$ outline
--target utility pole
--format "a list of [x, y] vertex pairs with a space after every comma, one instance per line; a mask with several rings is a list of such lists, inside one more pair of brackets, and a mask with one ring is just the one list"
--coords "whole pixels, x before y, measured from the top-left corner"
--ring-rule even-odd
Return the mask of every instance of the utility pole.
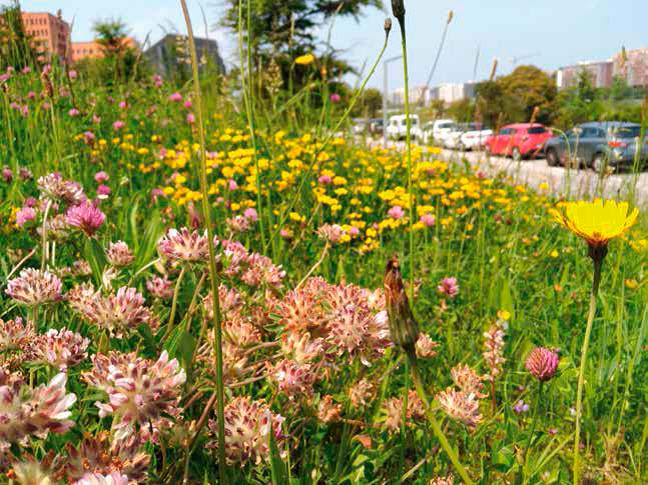
[[394, 61], [396, 61], [402, 58], [402, 56], [396, 56], [385, 60], [383, 64], [384, 68], [384, 74], [383, 97], [382, 101], [383, 121], [383, 147], [386, 148], [388, 139], [387, 141], [388, 112], [388, 97], [389, 93], [388, 76], [388, 64]]

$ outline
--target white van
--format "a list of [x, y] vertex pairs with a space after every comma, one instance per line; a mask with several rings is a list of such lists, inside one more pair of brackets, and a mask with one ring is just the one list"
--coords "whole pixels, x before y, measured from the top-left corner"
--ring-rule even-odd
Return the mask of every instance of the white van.
[[429, 123], [427, 123], [424, 131], [423, 138], [424, 142], [428, 144], [433, 141], [440, 146], [445, 146], [445, 137], [456, 128], [456, 123], [450, 119], [440, 119]]
[[[406, 115], [397, 115], [395, 116], [391, 116], [387, 127], [387, 135], [389, 139], [396, 140], [402, 140], [406, 138], [407, 126], [407, 119]], [[410, 115], [411, 135], [413, 140], [420, 140], [422, 137], [422, 132], [420, 126], [420, 119], [418, 115]]]

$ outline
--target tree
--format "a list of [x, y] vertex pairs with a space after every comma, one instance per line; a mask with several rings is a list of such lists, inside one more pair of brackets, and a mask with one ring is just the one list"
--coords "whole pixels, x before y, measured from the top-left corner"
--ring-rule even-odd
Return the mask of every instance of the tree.
[[25, 66], [35, 65], [37, 62], [37, 53], [34, 47], [34, 39], [29, 36], [25, 30], [22, 20], [22, 14], [20, 5], [18, 1], [14, 0], [10, 5], [5, 6], [0, 9], [0, 69], [3, 70], [10, 66], [20, 69]]
[[373, 88], [367, 88], [360, 97], [353, 111], [353, 116], [367, 116], [370, 118], [376, 118], [382, 109], [383, 96], [380, 90]]
[[133, 42], [128, 36], [126, 24], [118, 19], [110, 19], [106, 20], [99, 20], [94, 23], [93, 28], [97, 38], [96, 42], [100, 45], [102, 52], [102, 57], [98, 59], [92, 59], [83, 64], [92, 71], [94, 69], [105, 84], [112, 85], [135, 79], [142, 79], [146, 74], [142, 60]]
[[540, 111], [535, 121], [549, 124], [552, 120], [552, 113], [557, 94], [557, 89], [553, 78], [539, 68], [530, 65], [517, 67], [511, 74], [501, 77], [494, 81], [486, 81], [478, 84], [476, 88], [477, 99], [477, 108], [486, 124], [495, 127], [502, 123], [521, 122], [528, 122], [532, 117], [533, 113], [536, 108]]
[[447, 115], [451, 118], [458, 122], [469, 122], [473, 120], [474, 116], [474, 104], [471, 99], [465, 98], [467, 99], [458, 100], [451, 103], [447, 109]]
[[[225, 13], [221, 20], [221, 24], [236, 33], [239, 29], [239, 1], [243, 3], [243, 18], [244, 41], [248, 42], [257, 71], [262, 72], [262, 66], [278, 63], [285, 86], [291, 84], [297, 88], [301, 87], [311, 71], [293, 64], [294, 59], [302, 55], [319, 51], [317, 34], [321, 26], [330, 18], [351, 17], [358, 19], [367, 7], [382, 7], [382, 0], [225, 0]], [[340, 76], [351, 70], [347, 64], [340, 61], [338, 53], [328, 45], [319, 58], [318, 68], [330, 79]], [[246, 17], [248, 2], [251, 10], [249, 33]]]

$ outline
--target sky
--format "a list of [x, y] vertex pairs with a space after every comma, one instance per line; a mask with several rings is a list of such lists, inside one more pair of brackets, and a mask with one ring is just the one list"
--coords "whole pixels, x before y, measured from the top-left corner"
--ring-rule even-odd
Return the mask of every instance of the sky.
[[[488, 77], [495, 57], [499, 60], [498, 75], [510, 72], [514, 66], [512, 58], [521, 58], [519, 64], [532, 63], [548, 71], [583, 60], [599, 60], [609, 58], [624, 46], [628, 49], [648, 46], [648, 30], [644, 24], [648, 14], [648, 0], [406, 0], [410, 83], [414, 87], [427, 81], [449, 10], [455, 14], [431, 85], [472, 80], [478, 49], [477, 80]], [[60, 8], [65, 19], [73, 22], [73, 41], [92, 40], [91, 26], [94, 20], [106, 18], [120, 18], [126, 22], [133, 36], [142, 42], [149, 34], [152, 43], [161, 38], [166, 30], [186, 32], [179, 0], [21, 0], [24, 11], [49, 11], [54, 13]], [[371, 8], [358, 22], [352, 19], [336, 19], [332, 27], [332, 45], [343, 52], [343, 57], [359, 70], [374, 63], [384, 38], [383, 25], [386, 12]], [[204, 13], [210, 28], [209, 37], [219, 41], [226, 64], [234, 64], [238, 58], [236, 47], [236, 35], [215, 25], [223, 12], [222, 0], [187, 0], [196, 35], [203, 36], [205, 31]], [[402, 67], [399, 62], [389, 64], [390, 88], [402, 86]], [[385, 59], [401, 54], [399, 32], [395, 24]], [[368, 84], [381, 88], [383, 77], [381, 68]], [[321, 39], [325, 38], [329, 30], [329, 24], [320, 31]], [[383, 0], [388, 7], [390, 0]]]

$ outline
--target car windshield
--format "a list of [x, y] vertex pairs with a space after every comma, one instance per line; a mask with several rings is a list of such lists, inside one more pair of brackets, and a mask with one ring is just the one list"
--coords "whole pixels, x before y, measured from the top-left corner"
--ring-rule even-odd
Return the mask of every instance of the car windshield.
[[613, 133], [616, 136], [620, 138], [634, 138], [640, 136], [641, 132], [641, 127], [637, 125], [638, 126], [632, 126], [620, 127], [614, 130]]
[[438, 126], [439, 129], [444, 129], [448, 128], [452, 129], [456, 127], [455, 126], [454, 123], [448, 122], [446, 123], [440, 123]]
[[528, 134], [541, 134], [546, 132], [547, 131], [545, 127], [532, 127], [527, 130]]

